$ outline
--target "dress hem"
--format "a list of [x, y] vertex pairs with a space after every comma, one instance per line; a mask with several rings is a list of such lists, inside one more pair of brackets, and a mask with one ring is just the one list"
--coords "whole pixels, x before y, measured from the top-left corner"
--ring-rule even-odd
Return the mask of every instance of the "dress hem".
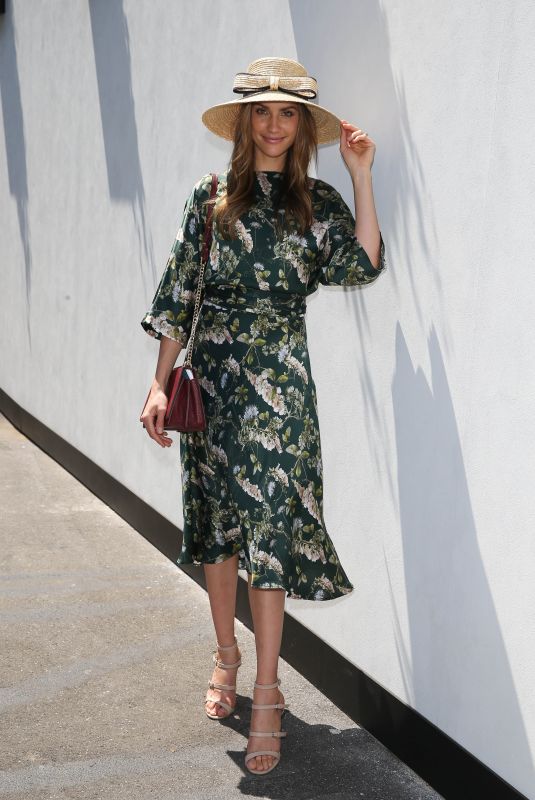
[[[255, 580], [254, 576], [251, 583], [251, 588], [262, 589], [281, 589], [285, 591], [288, 599], [305, 600], [316, 602], [332, 600], [346, 596], [354, 591], [354, 585], [347, 586], [345, 591], [340, 590], [328, 594], [323, 590], [315, 588], [312, 593], [314, 596], [299, 594], [292, 589], [282, 584], [274, 586], [272, 581], [269, 581], [269, 585], [265, 585], [265, 581], [261, 584], [262, 575]], [[216, 564], [221, 563], [234, 556], [239, 554], [239, 550], [234, 553], [228, 553], [211, 560], [206, 560], [200, 561], [188, 556], [177, 559], [175, 563], [180, 566], [186, 565], [199, 567], [208, 564]], [[248, 575], [255, 575], [247, 567], [240, 556], [238, 568], [246, 571]]]

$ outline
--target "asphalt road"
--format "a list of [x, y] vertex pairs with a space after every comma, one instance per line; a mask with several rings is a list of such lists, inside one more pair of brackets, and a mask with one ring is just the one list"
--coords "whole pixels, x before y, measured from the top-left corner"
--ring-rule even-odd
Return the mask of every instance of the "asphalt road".
[[254, 635], [237, 620], [235, 626], [244, 664], [238, 672], [238, 705], [235, 715], [224, 723], [207, 719], [202, 703], [214, 663], [210, 660], [215, 640], [206, 592], [0, 415], [0, 579], [1, 585], [0, 796], [19, 800], [92, 799], [127, 800], [231, 800], [245, 796], [301, 800], [429, 800], [441, 797], [362, 728], [358, 727], [281, 658], [279, 673], [289, 711], [285, 717], [281, 764], [265, 777], [250, 776], [244, 766], [255, 664]]

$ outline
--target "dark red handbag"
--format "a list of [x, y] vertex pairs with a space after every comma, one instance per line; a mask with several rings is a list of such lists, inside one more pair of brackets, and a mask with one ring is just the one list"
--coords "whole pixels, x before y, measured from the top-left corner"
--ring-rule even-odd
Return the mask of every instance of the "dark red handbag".
[[[212, 223], [213, 203], [209, 203], [208, 207], [204, 238], [201, 256], [201, 262], [199, 278], [195, 300], [191, 331], [183, 364], [173, 369], [169, 377], [165, 391], [168, 401], [164, 421], [164, 429], [182, 432], [201, 431], [206, 429], [206, 420], [199, 382], [194, 368], [191, 363], [191, 359], [200, 306], [200, 298], [203, 285], [204, 270], [208, 257], [212, 233]], [[217, 174], [212, 173], [212, 180], [210, 198], [213, 199], [217, 190]], [[145, 405], [150, 395], [149, 391]]]
[[199, 382], [192, 366], [184, 364], [172, 370], [165, 392], [168, 399], [167, 407], [164, 419], [164, 429], [182, 432], [206, 430], [206, 420]]

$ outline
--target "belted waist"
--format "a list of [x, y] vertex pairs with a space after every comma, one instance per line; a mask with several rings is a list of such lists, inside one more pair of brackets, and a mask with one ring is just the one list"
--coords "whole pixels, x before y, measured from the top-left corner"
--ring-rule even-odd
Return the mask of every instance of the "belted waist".
[[306, 296], [296, 293], [266, 291], [252, 287], [234, 286], [211, 284], [206, 284], [204, 288], [204, 299], [207, 304], [211, 304], [229, 311], [239, 310], [254, 313], [267, 313], [282, 316], [298, 315], [304, 317], [306, 310]]

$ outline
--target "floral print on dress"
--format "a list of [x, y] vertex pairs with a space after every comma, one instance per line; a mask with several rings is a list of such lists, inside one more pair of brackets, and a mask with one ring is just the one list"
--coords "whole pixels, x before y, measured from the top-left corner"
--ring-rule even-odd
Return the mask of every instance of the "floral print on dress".
[[[192, 359], [199, 379], [207, 421], [207, 430], [180, 434], [184, 529], [179, 564], [218, 563], [237, 553], [240, 567], [250, 573], [253, 588], [283, 588], [291, 599], [328, 600], [350, 593], [354, 588], [343, 568], [325, 524], [323, 513], [323, 476], [316, 390], [310, 366], [305, 320], [306, 298], [322, 284], [353, 285], [372, 283], [385, 268], [385, 246], [381, 235], [379, 267], [375, 268], [354, 233], [356, 220], [338, 192], [323, 180], [309, 178], [315, 220], [302, 237], [293, 226], [281, 237], [275, 224], [285, 205], [281, 202], [282, 172], [259, 171], [255, 172], [255, 203], [237, 224], [237, 238], [227, 242], [214, 229]], [[190, 334], [206, 216], [204, 201], [210, 196], [210, 174], [197, 181], [185, 205], [182, 222], [149, 310], [140, 322], [146, 332], [157, 339], [167, 335], [186, 346]], [[219, 174], [218, 193], [224, 191], [228, 173]]]

